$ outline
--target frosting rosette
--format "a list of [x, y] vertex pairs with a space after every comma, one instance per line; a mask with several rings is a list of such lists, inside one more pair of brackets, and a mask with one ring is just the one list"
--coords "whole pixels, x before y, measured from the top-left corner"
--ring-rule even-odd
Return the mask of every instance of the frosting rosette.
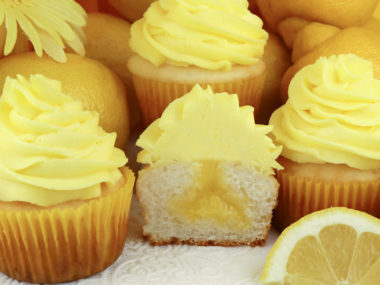
[[209, 0], [160, 0], [151, 4], [143, 18], [132, 24], [130, 44], [132, 50], [158, 67], [165, 63], [182, 66], [194, 65], [209, 70], [229, 70], [233, 64], [246, 65], [253, 65], [262, 57], [268, 34], [262, 28], [263, 24], [262, 20], [248, 10], [248, 0], [221, 0], [217, 1]]
[[8, 202], [17, 201], [26, 202], [41, 206], [53, 206], [67, 201], [89, 199], [101, 196], [101, 183], [107, 183], [111, 185], [120, 179], [122, 175], [118, 168], [124, 166], [127, 160], [123, 151], [114, 147], [116, 133], [107, 133], [98, 125], [99, 117], [98, 113], [91, 111], [84, 111], [80, 102], [62, 93], [60, 82], [49, 79], [41, 75], [32, 75], [29, 80], [19, 75], [16, 79], [7, 78], [0, 101], [0, 200]]
[[283, 145], [283, 156], [296, 162], [303, 163], [322, 163], [345, 164], [354, 168], [365, 170], [380, 169], [380, 80], [374, 79], [373, 71], [371, 62], [350, 54], [345, 54], [326, 58], [322, 57], [313, 64], [305, 67], [298, 72], [291, 81], [289, 88], [289, 98], [286, 104], [279, 108], [271, 115], [270, 124], [274, 126], [273, 133], [277, 143]]
[[254, 167], [262, 173], [273, 174], [273, 168], [282, 169], [276, 160], [281, 152], [281, 147], [276, 146], [267, 134], [272, 130], [271, 126], [255, 124], [253, 113], [253, 107], [247, 105], [239, 108], [239, 101], [236, 94], [220, 93], [214, 93], [210, 87], [203, 89], [196, 84], [190, 92], [170, 103], [160, 118], [153, 122], [141, 135], [136, 144], [144, 149], [137, 155], [137, 162], [149, 164], [156, 164], [177, 161], [216, 160], [241, 161]]

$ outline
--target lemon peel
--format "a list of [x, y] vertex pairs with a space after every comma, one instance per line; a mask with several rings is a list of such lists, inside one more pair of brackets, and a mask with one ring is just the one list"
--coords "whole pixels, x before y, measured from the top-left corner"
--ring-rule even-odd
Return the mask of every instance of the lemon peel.
[[32, 44], [37, 55], [41, 57], [44, 52], [59, 62], [66, 62], [66, 57], [64, 51], [65, 45], [69, 46], [77, 53], [81, 55], [85, 55], [85, 50], [84, 46], [85, 40], [85, 35], [82, 29], [86, 24], [86, 12], [79, 4], [72, 0], [57, 0], [53, 1], [37, 0], [4, 0], [0, 2], [0, 26], [5, 24], [6, 30], [6, 37], [4, 47], [4, 55], [6, 56], [11, 53], [15, 46], [18, 34], [21, 30], [29, 39]]
[[231, 95], [227, 93], [214, 93], [210, 87], [203, 89], [196, 84], [191, 91], [182, 97], [172, 102], [165, 110], [161, 117], [152, 123], [139, 138], [136, 144], [144, 149], [139, 153], [137, 158], [138, 162], [149, 164], [173, 161], [216, 160], [241, 161], [251, 165], [263, 173], [273, 174], [273, 168], [281, 169], [280, 165], [275, 160], [281, 152], [281, 147], [275, 146], [271, 139], [266, 135], [272, 130], [271, 126], [254, 124], [253, 107], [249, 106], [239, 107], [239, 102], [236, 94]]

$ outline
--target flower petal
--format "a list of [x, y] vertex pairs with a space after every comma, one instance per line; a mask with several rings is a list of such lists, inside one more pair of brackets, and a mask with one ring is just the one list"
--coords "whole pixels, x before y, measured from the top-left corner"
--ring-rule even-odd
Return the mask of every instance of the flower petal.
[[84, 43], [87, 41], [82, 27], [86, 26], [87, 18], [85, 10], [77, 3], [73, 0], [57, 0], [53, 1], [39, 0], [0, 0], [0, 27], [4, 21], [5, 33], [4, 55], [10, 54], [15, 48], [18, 37], [18, 26], [23, 32], [22, 36], [26, 35], [32, 44], [37, 55], [42, 56], [43, 51], [56, 60], [60, 62], [66, 62], [66, 57], [64, 51], [65, 45], [70, 47], [77, 53], [81, 55], [85, 54]]
[[43, 49], [46, 53], [47, 54], [55, 60], [62, 63], [66, 62], [67, 60], [63, 47], [62, 47], [46, 32], [42, 30], [39, 31], [41, 32], [39, 32], [43, 48]]
[[39, 34], [30, 21], [21, 11], [15, 9], [15, 13], [17, 21], [21, 28], [24, 32], [31, 42], [37, 55], [42, 56], [42, 45]]
[[5, 56], [9, 55], [12, 51], [15, 45], [17, 38], [17, 24], [13, 9], [7, 9], [6, 12], [5, 24], [7, 31], [6, 39], [5, 41], [4, 54]]

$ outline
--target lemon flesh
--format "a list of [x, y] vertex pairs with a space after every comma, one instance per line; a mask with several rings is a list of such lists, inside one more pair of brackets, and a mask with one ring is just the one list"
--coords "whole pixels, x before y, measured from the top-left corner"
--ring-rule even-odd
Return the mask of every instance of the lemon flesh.
[[[269, 255], [261, 280], [263, 284], [277, 285], [282, 284], [295, 285], [380, 285], [380, 221], [372, 216], [353, 210], [342, 208], [333, 208], [312, 214], [312, 219], [308, 221], [308, 216], [288, 228], [278, 240], [279, 244], [275, 245]], [[341, 224], [337, 218], [329, 224], [329, 214], [341, 211]], [[290, 242], [286, 240], [297, 238], [297, 232], [306, 233], [303, 237], [299, 236], [297, 241]], [[283, 268], [282, 275], [275, 272], [277, 268]], [[316, 222], [318, 217], [326, 222], [325, 226], [320, 221]], [[283, 250], [290, 245], [292, 248]]]

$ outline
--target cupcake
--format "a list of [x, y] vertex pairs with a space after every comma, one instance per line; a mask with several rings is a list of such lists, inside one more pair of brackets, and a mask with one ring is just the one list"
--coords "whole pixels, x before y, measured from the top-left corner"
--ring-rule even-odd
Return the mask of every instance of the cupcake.
[[127, 159], [123, 151], [114, 147], [116, 133], [107, 133], [98, 125], [99, 115], [95, 112], [83, 110], [81, 103], [62, 93], [60, 82], [38, 75], [30, 76], [29, 80], [19, 75], [16, 79], [7, 78], [0, 101], [0, 247], [0, 271], [17, 280], [35, 283], [54, 283], [71, 281], [91, 275], [103, 270], [115, 261], [121, 253], [126, 239], [127, 222], [134, 179], [133, 173], [125, 166]]
[[211, 85], [214, 91], [238, 94], [241, 105], [251, 105], [258, 109], [266, 72], [265, 64], [262, 59], [268, 35], [262, 28], [263, 23], [260, 18], [252, 14], [248, 9], [248, 1], [164, 1], [160, 0], [153, 3], [145, 13], [143, 18], [134, 23], [131, 28], [130, 47], [136, 54], [128, 59], [128, 67], [132, 75], [143, 119], [146, 125], [160, 117], [163, 111], [170, 102], [188, 92], [197, 83], [204, 87]]
[[189, 93], [175, 100], [166, 108], [161, 117], [149, 126], [138, 139], [137, 145], [143, 149], [138, 155], [137, 161], [147, 165], [139, 173], [136, 185], [136, 194], [141, 206], [144, 219], [143, 234], [152, 244], [159, 245], [173, 243], [199, 245], [214, 245], [227, 246], [248, 245], [252, 246], [264, 244], [270, 227], [273, 209], [277, 202], [278, 184], [273, 175], [273, 168], [280, 170], [281, 166], [275, 161], [281, 151], [281, 147], [276, 147], [267, 135], [271, 130], [271, 126], [255, 125], [252, 106], [239, 107], [238, 95], [225, 93], [214, 93], [210, 87], [203, 89], [197, 84]]
[[313, 64], [303, 68], [293, 78], [289, 87], [289, 98], [286, 104], [275, 111], [270, 118], [275, 142], [283, 146], [280, 162], [285, 169], [277, 172], [277, 177], [280, 183], [279, 204], [275, 213], [275, 222], [280, 228], [284, 228], [309, 213], [329, 207], [342, 206], [364, 211], [380, 218], [380, 81], [373, 78], [372, 63], [368, 61], [351, 54], [343, 54], [326, 58], [322, 57]]

